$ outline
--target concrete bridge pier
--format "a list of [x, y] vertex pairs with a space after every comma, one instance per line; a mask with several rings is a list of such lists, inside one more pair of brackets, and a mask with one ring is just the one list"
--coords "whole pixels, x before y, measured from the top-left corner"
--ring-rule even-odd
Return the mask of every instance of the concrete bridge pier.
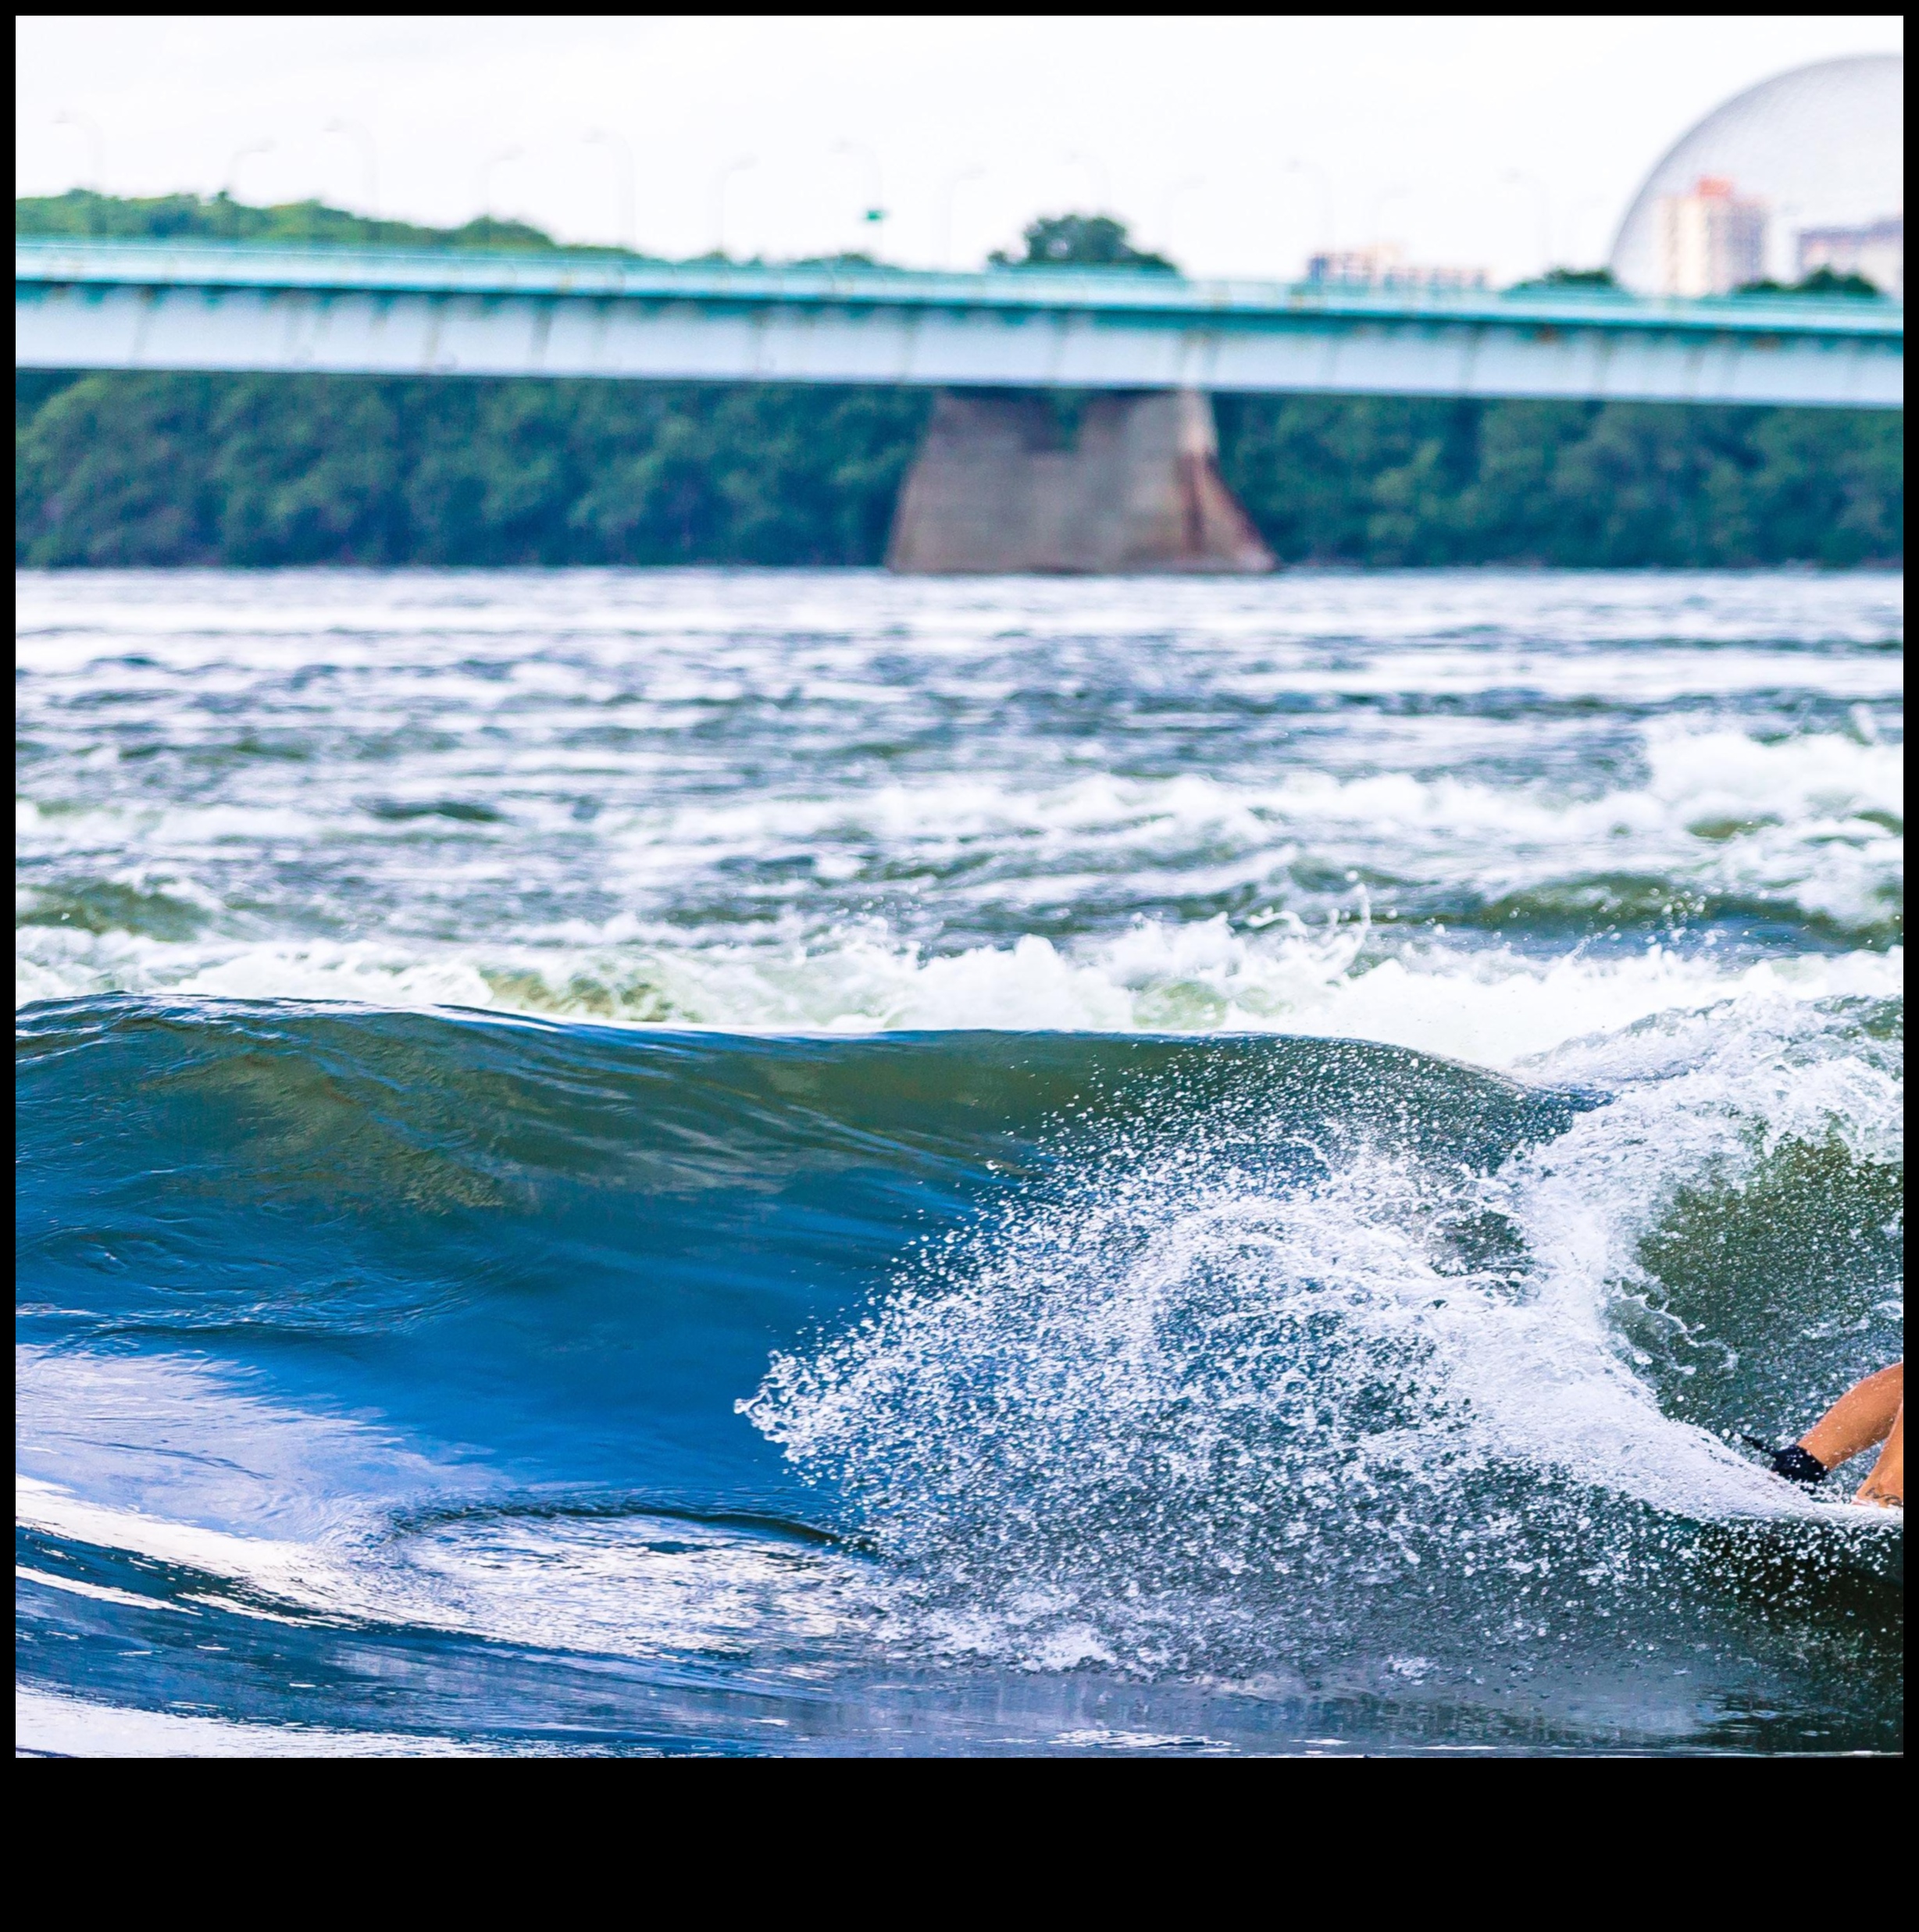
[[1272, 570], [1275, 561], [1219, 473], [1212, 407], [1201, 391], [1100, 393], [1086, 400], [1075, 433], [1066, 435], [1053, 401], [1044, 394], [942, 391], [897, 506], [886, 559], [890, 569], [905, 573], [1137, 572], [1259, 573]]

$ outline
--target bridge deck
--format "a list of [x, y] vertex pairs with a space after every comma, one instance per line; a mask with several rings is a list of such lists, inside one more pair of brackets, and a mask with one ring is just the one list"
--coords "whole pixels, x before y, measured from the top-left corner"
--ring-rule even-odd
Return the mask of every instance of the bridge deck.
[[1581, 289], [1447, 296], [1086, 271], [1001, 271], [971, 275], [648, 264], [622, 258], [34, 240], [16, 241], [17, 367], [287, 370], [1127, 389], [1423, 394], [1903, 406], [1903, 307], [1882, 301], [1762, 296], [1660, 302]]

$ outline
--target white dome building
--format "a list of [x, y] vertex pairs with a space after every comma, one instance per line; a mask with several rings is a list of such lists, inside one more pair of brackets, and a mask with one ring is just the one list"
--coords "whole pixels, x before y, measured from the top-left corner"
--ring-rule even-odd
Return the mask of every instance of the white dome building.
[[1775, 77], [1732, 98], [1684, 135], [1656, 166], [1626, 211], [1611, 251], [1610, 266], [1621, 285], [1646, 293], [1717, 293], [1761, 274], [1787, 283], [1821, 266], [1863, 273], [1903, 301], [1903, 55], [1872, 55], [1819, 62]]

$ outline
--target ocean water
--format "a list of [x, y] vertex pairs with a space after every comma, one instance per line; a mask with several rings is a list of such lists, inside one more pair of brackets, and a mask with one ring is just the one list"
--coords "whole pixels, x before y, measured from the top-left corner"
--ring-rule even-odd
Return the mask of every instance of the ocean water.
[[193, 1753], [1853, 1751], [1903, 1747], [1903, 1522], [1780, 1483], [1742, 1438], [1787, 1439], [1852, 1378], [1903, 1353], [1903, 582], [1895, 576], [1297, 572], [1258, 582], [900, 580], [858, 573], [70, 573], [16, 579], [16, 1743], [32, 1751]]

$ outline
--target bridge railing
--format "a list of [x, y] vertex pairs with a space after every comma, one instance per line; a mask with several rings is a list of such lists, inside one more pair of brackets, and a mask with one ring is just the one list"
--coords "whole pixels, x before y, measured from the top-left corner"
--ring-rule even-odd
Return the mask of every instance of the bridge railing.
[[32, 238], [16, 241], [16, 366], [177, 368], [1051, 387], [1629, 397], [1677, 401], [1903, 405], [1903, 306], [1868, 300], [1763, 294], [1699, 301], [1659, 301], [1575, 287], [1490, 294], [1207, 280], [1127, 271], [1015, 269], [951, 275], [833, 264], [808, 267], [656, 263], [612, 255], [298, 248], [246, 244]]

